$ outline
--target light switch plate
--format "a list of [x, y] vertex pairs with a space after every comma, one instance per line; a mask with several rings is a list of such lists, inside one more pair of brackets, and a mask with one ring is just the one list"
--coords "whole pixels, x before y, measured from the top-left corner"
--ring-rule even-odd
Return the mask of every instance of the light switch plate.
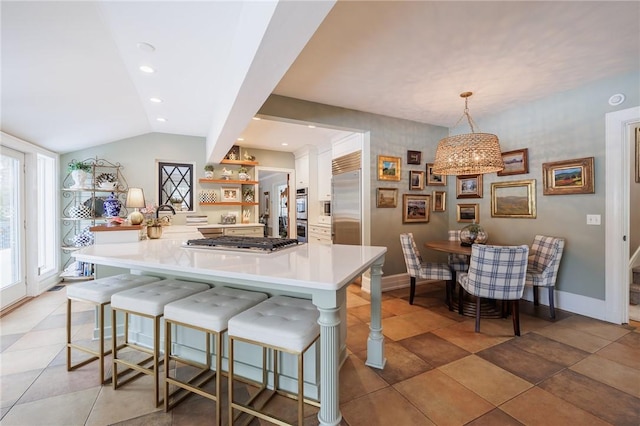
[[586, 221], [587, 225], [600, 225], [601, 223], [601, 215], [593, 214], [588, 214], [587, 217]]

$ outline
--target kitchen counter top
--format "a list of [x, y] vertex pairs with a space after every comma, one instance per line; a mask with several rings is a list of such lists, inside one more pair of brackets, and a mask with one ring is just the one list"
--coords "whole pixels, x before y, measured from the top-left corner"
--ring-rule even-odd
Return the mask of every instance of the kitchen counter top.
[[346, 288], [356, 278], [370, 269], [371, 289], [371, 305], [370, 332], [367, 342], [367, 365], [381, 369], [385, 364], [381, 314], [381, 277], [386, 247], [310, 244], [303, 244], [272, 253], [244, 252], [198, 248], [185, 248], [181, 238], [168, 238], [131, 243], [96, 245], [85, 247], [73, 253], [77, 260], [103, 265], [125, 268], [132, 270], [211, 282], [217, 285], [231, 285], [235, 287], [282, 293], [310, 298], [319, 311], [320, 339], [320, 396], [321, 406], [318, 415], [319, 425], [335, 425], [340, 423], [341, 418], [338, 395], [341, 346], [340, 327], [341, 320], [340, 313], [346, 302]]

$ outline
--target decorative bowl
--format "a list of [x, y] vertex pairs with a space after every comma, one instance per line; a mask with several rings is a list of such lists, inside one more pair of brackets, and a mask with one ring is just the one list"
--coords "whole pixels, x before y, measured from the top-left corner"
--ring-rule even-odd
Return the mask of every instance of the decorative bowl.
[[474, 244], [485, 244], [488, 239], [488, 235], [484, 228], [479, 225], [475, 224], [471, 224], [463, 228], [460, 233], [461, 246], [470, 246]]

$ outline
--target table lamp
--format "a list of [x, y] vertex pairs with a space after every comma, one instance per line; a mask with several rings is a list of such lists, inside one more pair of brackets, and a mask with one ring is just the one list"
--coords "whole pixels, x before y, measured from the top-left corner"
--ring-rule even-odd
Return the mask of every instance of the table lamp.
[[132, 188], [134, 187], [128, 189], [126, 201], [125, 206], [128, 208], [134, 208], [134, 211], [129, 214], [128, 219], [132, 225], [136, 225], [141, 224], [144, 220], [144, 215], [138, 210], [145, 207], [145, 201], [144, 194], [142, 188]]

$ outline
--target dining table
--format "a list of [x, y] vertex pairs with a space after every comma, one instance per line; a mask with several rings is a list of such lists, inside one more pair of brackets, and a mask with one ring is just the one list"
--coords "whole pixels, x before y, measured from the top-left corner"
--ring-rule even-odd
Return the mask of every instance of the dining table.
[[[434, 240], [423, 243], [425, 247], [436, 251], [471, 256], [472, 246], [462, 245], [460, 241], [442, 240]], [[483, 299], [481, 303], [481, 317], [486, 318], [501, 318], [503, 315], [501, 309], [497, 307], [494, 300], [485, 300]], [[465, 292], [465, 297], [462, 302], [463, 304], [463, 315], [473, 317], [476, 315], [476, 306], [475, 297]], [[454, 280], [451, 300], [452, 308], [458, 310], [459, 299], [454, 296], [458, 293], [454, 290], [457, 283], [456, 273], [452, 271]]]

